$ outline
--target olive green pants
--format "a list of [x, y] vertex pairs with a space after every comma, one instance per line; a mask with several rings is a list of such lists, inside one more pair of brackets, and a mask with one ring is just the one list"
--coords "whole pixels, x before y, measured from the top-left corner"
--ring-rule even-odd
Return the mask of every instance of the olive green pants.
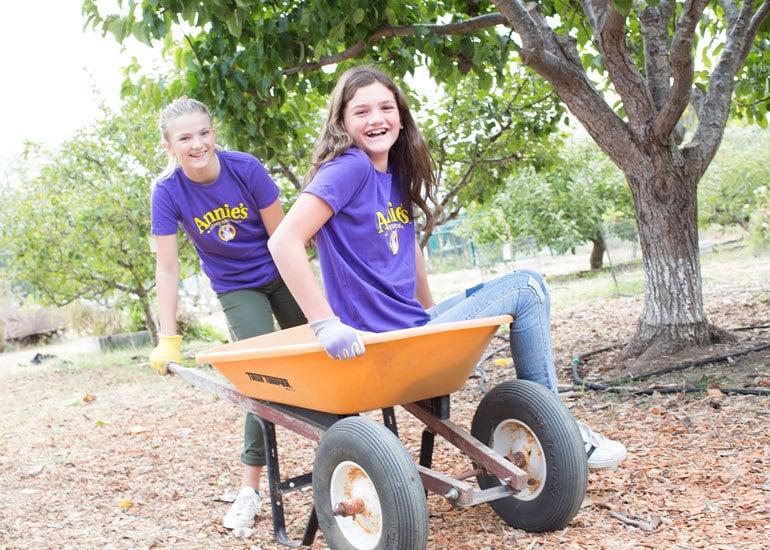
[[[273, 314], [282, 329], [288, 328], [306, 323], [305, 317], [282, 279], [279, 278], [264, 286], [252, 289], [241, 289], [223, 293], [217, 295], [226, 317], [231, 337], [235, 341], [268, 333], [274, 330]], [[264, 466], [266, 463], [264, 439], [261, 425], [251, 412], [246, 414], [244, 436], [244, 449], [240, 459], [244, 464], [254, 466]]]

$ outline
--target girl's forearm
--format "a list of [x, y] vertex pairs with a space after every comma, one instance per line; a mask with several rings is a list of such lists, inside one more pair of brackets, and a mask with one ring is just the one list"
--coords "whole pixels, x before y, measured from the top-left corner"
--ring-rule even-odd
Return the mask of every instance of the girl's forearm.
[[179, 272], [158, 270], [156, 272], [156, 287], [159, 315], [159, 322], [160, 334], [168, 336], [176, 334], [176, 315], [178, 298]]

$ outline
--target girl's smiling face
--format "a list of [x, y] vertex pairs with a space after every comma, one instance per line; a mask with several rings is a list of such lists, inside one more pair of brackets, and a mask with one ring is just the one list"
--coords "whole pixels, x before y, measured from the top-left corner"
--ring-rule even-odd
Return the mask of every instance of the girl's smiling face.
[[391, 148], [398, 138], [402, 125], [396, 100], [394, 94], [385, 86], [378, 81], [367, 86], [359, 88], [345, 106], [343, 114], [343, 125], [357, 146], [367, 154], [377, 170], [381, 172], [387, 172], [388, 154]]
[[167, 129], [167, 139], [163, 144], [167, 152], [175, 156], [187, 176], [194, 181], [202, 183], [207, 183], [215, 180], [219, 173], [219, 163], [215, 151], [215, 132], [211, 125], [211, 120], [207, 114], [199, 112], [195, 112], [182, 115], [172, 120]]

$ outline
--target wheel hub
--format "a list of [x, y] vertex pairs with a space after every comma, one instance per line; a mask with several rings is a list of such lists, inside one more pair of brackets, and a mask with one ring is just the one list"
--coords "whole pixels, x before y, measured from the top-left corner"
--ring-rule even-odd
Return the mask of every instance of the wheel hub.
[[490, 447], [499, 454], [505, 457], [512, 463], [523, 470], [528, 474], [527, 487], [515, 494], [514, 498], [527, 501], [535, 499], [541, 493], [547, 474], [547, 466], [544, 452], [541, 444], [535, 433], [525, 424], [515, 419], [508, 419], [498, 424], [493, 433]]
[[331, 477], [330, 490], [331, 506], [340, 530], [352, 546], [365, 550], [370, 550], [376, 547], [382, 532], [382, 514], [379, 497], [373, 483], [363, 468], [353, 461], [343, 461], [336, 466]]

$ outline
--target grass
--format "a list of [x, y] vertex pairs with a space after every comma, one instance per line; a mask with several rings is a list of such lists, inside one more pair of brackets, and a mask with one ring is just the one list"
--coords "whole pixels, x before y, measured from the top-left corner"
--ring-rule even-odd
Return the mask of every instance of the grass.
[[617, 285], [611, 276], [605, 275], [584, 279], [553, 283], [549, 281], [549, 285], [552, 301], [555, 307], [564, 308], [572, 307], [580, 303], [606, 298], [642, 295], [644, 291], [644, 279], [641, 271], [620, 273], [616, 275]]

